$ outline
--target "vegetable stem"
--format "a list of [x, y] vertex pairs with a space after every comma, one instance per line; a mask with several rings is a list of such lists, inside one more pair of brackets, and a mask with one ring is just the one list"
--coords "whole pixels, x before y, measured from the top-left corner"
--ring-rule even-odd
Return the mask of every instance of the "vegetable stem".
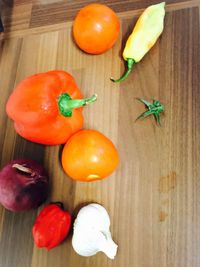
[[161, 102], [157, 100], [153, 100], [153, 103], [151, 103], [143, 99], [138, 98], [138, 100], [144, 104], [148, 110], [142, 113], [136, 120], [141, 119], [143, 119], [147, 117], [148, 116], [153, 115], [158, 125], [159, 124], [161, 126], [160, 118], [160, 114], [164, 112], [165, 110], [165, 109], [164, 105], [160, 103]]
[[110, 259], [114, 259], [116, 255], [118, 246], [117, 245], [112, 239], [111, 234], [108, 232], [106, 235], [106, 240], [104, 244], [101, 249], [103, 253], [104, 252]]
[[91, 103], [92, 103], [97, 100], [97, 95], [95, 94], [89, 98], [83, 99], [72, 99], [67, 93], [63, 93], [59, 98], [58, 103], [60, 112], [63, 116], [67, 117], [71, 117], [74, 109], [77, 108], [79, 108], [87, 105]]
[[128, 58], [127, 61], [127, 69], [125, 73], [118, 79], [115, 80], [114, 78], [110, 78], [111, 80], [112, 81], [116, 83], [116, 82], [120, 82], [126, 79], [132, 70], [134, 64], [136, 63], [134, 59], [130, 58]]
[[62, 202], [50, 202], [50, 204], [54, 204], [58, 206], [63, 210], [64, 210], [64, 206]]

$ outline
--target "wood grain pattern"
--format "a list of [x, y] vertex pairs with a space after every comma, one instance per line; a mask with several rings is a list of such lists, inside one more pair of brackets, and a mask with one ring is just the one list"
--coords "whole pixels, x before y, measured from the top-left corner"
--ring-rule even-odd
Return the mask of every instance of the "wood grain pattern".
[[[64, 1], [56, 3], [48, 4], [43, 4], [42, 5], [43, 1], [41, 1], [37, 4], [33, 6], [32, 14], [32, 18], [30, 24], [31, 27], [36, 27], [49, 24], [55, 24], [74, 19], [74, 18], [76, 14], [80, 8], [84, 7], [86, 4], [95, 2], [92, 0], [87, 0], [85, 1]], [[137, 9], [145, 8], [146, 6], [146, 2], [144, 1], [138, 1], [136, 0], [132, 1], [126, 0], [122, 1], [114, 0], [115, 1], [111, 0], [103, 1], [105, 0], [101, 0], [97, 2], [100, 3], [105, 3], [116, 12], [122, 12]], [[148, 1], [148, 5], [153, 4], [158, 2], [155, 0], [152, 0]], [[168, 3], [172, 3], [175, 1], [171, 0], [167, 0], [166, 2]], [[182, 2], [182, 0], [176, 0], [176, 2]]]
[[[73, 20], [77, 12], [85, 5], [94, 2], [91, 0], [69, 1], [55, 0], [0, 0], [0, 12], [5, 27], [5, 31], [11, 33], [15, 32], [19, 30], [32, 29], [44, 26], [50, 25], [54, 25], [68, 21]], [[99, 3], [104, 3], [106, 4], [115, 11], [123, 14], [130, 11], [144, 9], [148, 5], [153, 4], [158, 2], [155, 0], [141, 1], [133, 0], [135, 1], [124, 0], [126, 1], [114, 0], [100, 0]], [[199, 0], [166, 0], [166, 4], [178, 5], [180, 4], [181, 6], [188, 5], [191, 7], [194, 3], [199, 5]]]
[[[16, 26], [6, 26], [6, 33], [0, 35], [0, 91], [1, 97], [0, 104], [0, 168], [14, 158], [33, 158], [44, 164], [51, 178], [51, 191], [48, 201], [63, 201], [66, 208], [75, 216], [80, 208], [86, 203], [95, 202], [103, 204], [110, 214], [113, 237], [119, 247], [117, 257], [113, 262], [100, 253], [90, 258], [79, 257], [72, 249], [70, 236], [61, 245], [50, 251], [39, 249], [34, 246], [31, 234], [32, 225], [40, 209], [20, 214], [11, 213], [0, 207], [0, 267], [73, 267], [200, 267], [200, 203], [199, 199], [200, 189], [200, 128], [199, 119], [200, 115], [199, 72], [200, 68], [199, 27], [200, 1], [168, 1], [164, 32], [159, 40], [149, 53], [134, 69], [127, 80], [120, 84], [114, 84], [108, 79], [112, 76], [118, 78], [125, 68], [120, 54], [125, 42], [143, 8], [152, 1], [101, 1], [111, 6], [118, 12], [121, 22], [121, 35], [113, 49], [101, 55], [91, 56], [83, 53], [75, 45], [71, 37], [71, 16], [87, 1], [55, 1], [55, 3], [39, 0], [33, 2], [29, 0], [20, 1], [16, 0], [14, 4], [14, 14], [10, 16], [7, 8], [7, 21]], [[12, 123], [6, 116], [5, 105], [9, 95], [17, 83], [27, 76], [36, 73], [54, 69], [65, 69], [73, 75], [85, 96], [98, 93], [98, 102], [85, 108], [85, 128], [96, 128], [113, 140], [119, 151], [121, 159], [120, 167], [112, 176], [105, 180], [89, 183], [74, 182], [65, 175], [59, 161], [61, 146], [47, 147], [29, 142], [16, 135]], [[157, 127], [153, 118], [135, 122], [138, 115], [143, 112], [144, 106], [135, 99], [142, 96], [150, 101], [153, 97], [165, 104], [166, 110], [165, 115], [161, 117], [162, 127]], [[56, 17], [53, 21], [48, 18], [56, 11]], [[69, 6], [65, 19], [63, 15]], [[40, 9], [46, 12], [39, 14]]]

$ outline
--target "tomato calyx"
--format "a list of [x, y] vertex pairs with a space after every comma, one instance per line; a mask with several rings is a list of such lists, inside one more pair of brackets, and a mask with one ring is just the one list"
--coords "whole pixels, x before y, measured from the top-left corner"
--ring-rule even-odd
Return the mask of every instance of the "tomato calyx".
[[61, 94], [58, 100], [58, 104], [60, 113], [64, 116], [67, 117], [71, 117], [75, 108], [79, 108], [87, 105], [91, 103], [92, 103], [97, 100], [97, 95], [95, 94], [88, 98], [82, 99], [72, 99], [70, 95], [66, 93], [62, 93], [64, 94]]

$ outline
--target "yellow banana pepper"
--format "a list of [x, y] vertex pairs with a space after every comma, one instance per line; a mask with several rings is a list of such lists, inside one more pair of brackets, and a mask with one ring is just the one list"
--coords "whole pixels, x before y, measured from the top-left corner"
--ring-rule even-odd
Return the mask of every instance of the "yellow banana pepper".
[[152, 5], [145, 9], [141, 16], [139, 18], [134, 28], [132, 33], [127, 40], [125, 48], [123, 52], [123, 57], [126, 62], [127, 60], [127, 70], [122, 77], [116, 80], [112, 78], [110, 79], [114, 82], [119, 82], [125, 80], [131, 71], [135, 63], [138, 63], [151, 48], [156, 42], [163, 30], [164, 26], [165, 6], [165, 2], [154, 5]]

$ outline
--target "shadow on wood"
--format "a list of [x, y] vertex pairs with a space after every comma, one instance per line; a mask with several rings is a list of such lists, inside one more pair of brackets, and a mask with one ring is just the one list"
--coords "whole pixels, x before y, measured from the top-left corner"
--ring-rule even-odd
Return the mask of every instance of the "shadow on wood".
[[4, 26], [5, 24], [5, 19], [6, 21], [6, 25], [11, 25], [12, 19], [12, 13], [13, 3], [14, 5], [13, 0], [0, 0], [0, 32], [4, 32], [5, 28]]

